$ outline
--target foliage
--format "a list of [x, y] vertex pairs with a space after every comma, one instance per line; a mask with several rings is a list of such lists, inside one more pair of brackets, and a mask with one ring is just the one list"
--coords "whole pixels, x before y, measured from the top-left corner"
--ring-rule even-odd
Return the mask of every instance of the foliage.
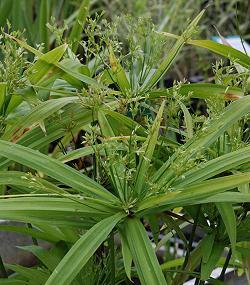
[[[247, 271], [248, 250], [249, 234], [242, 229], [249, 227], [249, 216], [248, 212], [250, 172], [249, 119], [250, 102], [249, 89], [249, 57], [226, 46], [192, 38], [205, 11], [201, 11], [189, 24], [180, 36], [155, 32], [155, 26], [148, 18], [136, 20], [128, 16], [126, 24], [130, 32], [127, 39], [120, 38], [120, 31], [125, 22], [118, 20], [111, 24], [100, 16], [87, 17], [88, 1], [83, 1], [75, 23], [67, 36], [51, 23], [50, 28], [56, 38], [56, 46], [48, 52], [49, 46], [40, 34], [45, 46], [33, 47], [24, 40], [22, 34], [2, 32], [0, 102], [1, 117], [0, 162], [0, 219], [23, 222], [23, 226], [0, 225], [0, 230], [18, 232], [31, 236], [35, 244], [22, 249], [33, 253], [39, 260], [38, 266], [30, 268], [7, 264], [0, 266], [16, 272], [7, 279], [2, 279], [1, 284], [109, 284], [128, 284], [139, 278], [141, 284], [183, 284], [189, 276], [218, 285], [210, 276], [213, 269], [220, 263], [225, 269], [230, 265]], [[231, 60], [229, 67], [222, 62], [213, 65], [215, 83], [190, 84], [186, 82], [175, 82], [171, 88], [165, 88], [163, 79], [186, 44], [198, 45]], [[182, 240], [184, 251], [182, 258], [171, 251], [171, 235]], [[49, 241], [53, 246], [48, 251], [37, 245], [37, 239]], [[177, 39], [165, 55], [164, 50], [169, 36]], [[195, 234], [198, 227], [204, 235], [193, 249]], [[191, 235], [187, 237], [181, 230], [188, 223], [191, 227]], [[157, 254], [162, 245], [166, 250], [160, 263]], [[201, 107], [192, 107], [196, 99], [201, 99]], [[87, 39], [81, 40], [81, 24]], [[76, 55], [78, 48], [83, 50], [82, 58]], [[224, 248], [228, 252], [226, 260], [222, 259]], [[223, 271], [220, 278], [222, 282], [225, 275]]]

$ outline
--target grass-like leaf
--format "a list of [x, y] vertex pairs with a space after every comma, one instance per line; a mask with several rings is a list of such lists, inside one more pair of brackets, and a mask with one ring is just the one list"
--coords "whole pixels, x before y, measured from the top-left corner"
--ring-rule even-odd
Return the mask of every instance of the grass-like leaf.
[[94, 226], [81, 237], [73, 246], [64, 257], [57, 267], [55, 269], [47, 281], [45, 285], [53, 285], [55, 284], [66, 285], [70, 284], [89, 259], [94, 253], [101, 244], [107, 237], [112, 230], [116, 225], [124, 216], [124, 214], [117, 214], [101, 221]]
[[235, 254], [236, 242], [236, 238], [237, 234], [236, 229], [236, 218], [235, 213], [233, 207], [231, 203], [225, 203], [216, 203], [216, 206], [225, 225], [231, 244], [233, 255]]
[[83, 26], [86, 20], [87, 15], [88, 15], [90, 0], [84, 0], [82, 2], [78, 12], [77, 18], [73, 26], [70, 34], [68, 38], [69, 41], [72, 42], [72, 48], [73, 52], [77, 52], [78, 46], [81, 39]]
[[245, 97], [232, 103], [227, 107], [226, 107], [224, 112], [217, 117], [210, 121], [209, 126], [205, 127], [199, 132], [196, 133], [191, 140], [190, 140], [183, 146], [182, 151], [182, 155], [179, 156], [178, 153], [174, 153], [171, 159], [165, 163], [163, 165], [155, 174], [152, 180], [160, 182], [164, 185], [172, 179], [175, 175], [174, 169], [171, 169], [171, 163], [179, 164], [181, 165], [186, 162], [193, 157], [198, 153], [204, 149], [208, 147], [218, 139], [224, 132], [245, 115], [250, 112], [250, 96], [245, 96]]
[[67, 185], [84, 194], [92, 196], [98, 196], [103, 198], [114, 202], [118, 199], [103, 187], [85, 175], [81, 174], [77, 171], [68, 166], [37, 151], [15, 144], [0, 140], [1, 155], [15, 161], [34, 169], [41, 171], [45, 174]]
[[[228, 46], [209, 40], [190, 40], [190, 39], [186, 42], [189, 44], [207, 49], [217, 54], [227, 58], [236, 62], [244, 67], [249, 68], [250, 66], [250, 57], [242, 52], [230, 46]], [[175, 34], [161, 32], [161, 34], [163, 34], [169, 37], [177, 39], [179, 41], [181, 38], [181, 36], [173, 35]]]
[[[191, 98], [208, 99], [221, 98], [225, 100], [236, 100], [241, 98], [244, 96], [244, 92], [241, 88], [237, 87], [232, 87], [224, 85], [208, 83], [193, 83], [189, 84], [185, 84], [181, 85], [178, 91], [181, 95], [186, 96], [190, 96]], [[169, 88], [165, 90], [155, 90], [150, 92], [149, 98], [152, 99], [161, 97], [163, 98], [168, 97], [172, 97], [173, 95], [173, 88]]]
[[140, 154], [140, 159], [136, 174], [134, 190], [137, 196], [139, 196], [139, 198], [142, 194], [146, 195], [144, 194], [146, 193], [142, 193], [144, 187], [145, 181], [145, 177], [146, 179], [148, 169], [150, 165], [151, 160], [153, 156], [154, 151], [159, 133], [160, 126], [163, 112], [164, 108], [165, 102], [163, 102], [158, 112], [153, 125], [152, 126], [149, 134], [145, 142], [142, 147], [143, 149], [141, 156]]
[[142, 285], [146, 285], [150, 284], [155, 285], [162, 285], [167, 284], [158, 261], [151, 243], [147, 235], [147, 233], [142, 224], [138, 218], [128, 218], [125, 223], [124, 232], [126, 239], [128, 243], [131, 254], [136, 267], [137, 272]]
[[202, 10], [190, 24], [179, 39], [177, 41], [173, 47], [168, 54], [168, 55], [162, 62], [158, 68], [154, 73], [150, 79], [146, 84], [147, 85], [141, 87], [143, 91], [148, 91], [149, 90], [156, 85], [170, 67], [173, 62], [186, 42], [192, 34], [195, 28], [203, 15], [205, 11], [206, 10]]
[[200, 181], [208, 179], [225, 171], [236, 168], [241, 165], [248, 162], [250, 159], [250, 147], [248, 146], [221, 156], [217, 158], [211, 160], [196, 167], [185, 173], [180, 177], [176, 179], [176, 181], [171, 185], [174, 187], [183, 187], [189, 184]]
[[202, 203], [202, 199], [234, 188], [241, 184], [250, 183], [250, 172], [241, 174], [231, 175], [223, 177], [211, 179], [204, 182], [196, 183], [188, 186], [181, 189], [177, 188], [172, 192], [168, 192], [164, 194], [155, 196], [156, 197], [150, 197], [141, 202], [139, 208], [138, 206], [138, 211], [146, 210], [146, 209], [150, 212], [156, 212], [173, 207]]

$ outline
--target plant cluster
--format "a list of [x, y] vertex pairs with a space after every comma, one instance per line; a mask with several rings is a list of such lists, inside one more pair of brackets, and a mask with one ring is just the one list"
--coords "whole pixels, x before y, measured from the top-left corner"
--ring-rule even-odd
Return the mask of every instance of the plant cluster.
[[[201, 11], [187, 26], [181, 35], [160, 32], [149, 18], [120, 17], [111, 24], [99, 14], [88, 16], [89, 1], [83, 1], [71, 29], [66, 34], [66, 26], [59, 28], [52, 21], [48, 26], [56, 39], [55, 46], [48, 51], [50, 45], [30, 46], [21, 34], [2, 31], [1, 43], [0, 88], [1, 135], [0, 140], [0, 219], [21, 222], [21, 226], [0, 224], [0, 230], [20, 233], [33, 237], [33, 244], [21, 248], [38, 257], [38, 264], [30, 268], [19, 265], [5, 264], [0, 258], [1, 284], [33, 285], [128, 284], [139, 282], [143, 285], [181, 285], [190, 277], [196, 278], [196, 284], [224, 284], [225, 271], [229, 266], [246, 273], [249, 279], [249, 258], [250, 226], [249, 205], [250, 160], [249, 127], [250, 98], [249, 94], [250, 62], [249, 56], [228, 46], [210, 41], [192, 38], [205, 11]], [[214, 83], [194, 83], [174, 81], [173, 87], [167, 88], [164, 79], [186, 43], [194, 49], [198, 46], [225, 58], [230, 61], [230, 66], [221, 61], [213, 65]], [[210, 277], [213, 269], [219, 266], [223, 267], [219, 280]], [[46, 249], [39, 245], [40, 239], [49, 242], [52, 248]], [[125, 26], [129, 32], [126, 38], [120, 36]], [[202, 233], [201, 239], [196, 240], [196, 233], [199, 229]], [[7, 278], [7, 269], [16, 272]], [[189, 234], [182, 230], [188, 226], [191, 230]], [[170, 37], [172, 44], [164, 51]], [[183, 253], [179, 255], [180, 246]]]

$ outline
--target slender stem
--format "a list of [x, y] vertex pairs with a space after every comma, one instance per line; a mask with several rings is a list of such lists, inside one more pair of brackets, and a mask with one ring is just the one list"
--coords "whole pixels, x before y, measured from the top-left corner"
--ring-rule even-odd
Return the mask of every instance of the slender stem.
[[204, 285], [205, 283], [205, 281], [201, 280], [200, 277], [196, 277], [196, 279], [194, 285]]
[[194, 285], [199, 285], [200, 283], [200, 279], [197, 277], [195, 281]]
[[114, 237], [114, 233], [112, 232], [110, 236], [109, 242], [110, 256], [111, 264], [110, 262], [111, 268], [111, 285], [115, 285], [115, 252]]
[[1, 255], [0, 258], [0, 276], [4, 278], [8, 278], [7, 271], [6, 271]]
[[190, 253], [192, 250], [192, 246], [196, 230], [198, 223], [199, 216], [200, 214], [201, 206], [199, 206], [197, 213], [197, 215], [193, 225], [192, 230], [190, 237], [188, 246], [185, 258], [183, 265], [183, 267], [181, 268], [185, 269], [186, 265], [187, 265], [190, 254]]
[[[32, 237], [32, 240], [34, 245], [38, 245], [38, 242], [36, 238]], [[28, 228], [33, 229], [32, 225], [29, 223], [27, 223]]]
[[[201, 277], [202, 276], [197, 276], [195, 282], [195, 284], [193, 285], [202, 285], [205, 283], [200, 279]], [[201, 272], [201, 262], [198, 269], [199, 272]]]
[[244, 50], [244, 52], [247, 56], [248, 54], [246, 50], [242, 36], [242, 34], [240, 30], [240, 27], [238, 15], [238, 5], [236, 2], [236, 28], [237, 32], [240, 37], [241, 43]]
[[219, 280], [224, 281], [226, 270], [229, 264], [229, 262], [231, 258], [232, 254], [232, 250], [230, 249], [227, 255], [226, 260], [225, 262], [219, 278]]

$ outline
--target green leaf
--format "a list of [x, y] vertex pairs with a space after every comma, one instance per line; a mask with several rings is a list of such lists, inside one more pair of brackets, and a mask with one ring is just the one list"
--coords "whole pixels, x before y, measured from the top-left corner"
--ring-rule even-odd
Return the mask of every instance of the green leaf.
[[18, 44], [25, 49], [26, 49], [38, 57], [40, 57], [44, 54], [43, 53], [27, 44], [27, 43], [17, 38], [13, 37], [13, 36], [6, 33], [5, 34], [5, 35], [14, 41]]
[[228, 153], [217, 158], [211, 160], [205, 163], [200, 164], [189, 171], [185, 173], [180, 177], [178, 177], [172, 185], [174, 187], [183, 187], [189, 184], [196, 182], [202, 181], [224, 172], [228, 170], [236, 168], [241, 165], [248, 162], [250, 159], [250, 146], [237, 150], [229, 153]]
[[0, 284], [3, 285], [28, 285], [28, 284], [27, 282], [22, 280], [4, 279], [0, 278]]
[[57, 156], [56, 157], [57, 160], [62, 162], [65, 163], [73, 160], [78, 159], [81, 157], [83, 157], [94, 153], [94, 147], [90, 146], [88, 146], [74, 150], [71, 151], [66, 154], [61, 154]]
[[145, 187], [144, 187], [148, 173], [147, 172], [150, 166], [150, 162], [151, 162], [159, 133], [160, 126], [163, 112], [165, 104], [165, 102], [162, 102], [161, 106], [158, 112], [149, 134], [145, 142], [142, 147], [143, 149], [142, 154], [140, 154], [140, 158], [139, 165], [138, 164], [135, 180], [135, 184], [134, 189], [136, 194], [140, 197], [141, 195], [145, 195], [147, 193], [142, 193], [142, 192]]
[[213, 234], [208, 234], [204, 239], [203, 237], [201, 249], [202, 253], [202, 261], [203, 263], [207, 263], [208, 262], [213, 248], [215, 237], [215, 232], [211, 233]]
[[49, 9], [50, 5], [48, 0], [43, 0], [40, 2], [39, 17], [39, 27], [40, 37], [39, 41], [43, 43], [44, 43], [45, 50], [47, 51], [49, 47], [49, 42], [48, 29], [46, 26], [46, 25], [49, 21]]
[[201, 267], [201, 278], [202, 280], [206, 280], [209, 278], [212, 271], [216, 266], [216, 265], [220, 258], [223, 252], [224, 246], [225, 245], [215, 242], [213, 245], [213, 247], [209, 258], [207, 262], [205, 263], [202, 262]]
[[190, 139], [192, 138], [194, 133], [193, 130], [193, 122], [192, 117], [187, 108], [182, 102], [179, 102], [179, 104], [183, 112], [184, 116], [185, 125], [189, 140]]
[[185, 265], [185, 270], [183, 273], [182, 271], [176, 274], [176, 275], [173, 282], [175, 284], [184, 284], [186, 279], [187, 279], [188, 275], [189, 272], [193, 272], [199, 265], [201, 260], [202, 255], [201, 246], [202, 240], [197, 246], [190, 254], [190, 259], [189, 257], [186, 267]]
[[81, 237], [73, 246], [64, 257], [53, 272], [45, 284], [46, 285], [53, 285], [58, 284], [63, 285], [67, 285], [71, 283], [82, 268], [87, 262], [91, 257], [97, 249], [105, 240], [109, 234], [116, 225], [125, 215], [120, 213], [118, 215], [112, 216], [101, 221], [94, 226]]
[[40, 260], [49, 270], [53, 271], [57, 265], [60, 261], [60, 260], [57, 256], [52, 254], [46, 249], [45, 249], [42, 247], [34, 245], [31, 245], [27, 246], [19, 246], [17, 247], [26, 251], [30, 252]]
[[232, 251], [233, 255], [235, 254], [236, 242], [237, 231], [236, 230], [236, 218], [234, 210], [231, 203], [225, 203], [227, 202], [223, 203], [216, 203], [216, 206], [222, 218], [224, 225], [225, 223], [226, 230], [228, 234], [231, 244]]
[[[109, 168], [111, 174], [112, 182], [114, 186], [118, 193], [121, 200], [124, 201], [124, 192], [123, 187], [122, 174], [125, 168], [122, 164], [114, 162]], [[115, 136], [114, 135], [114, 133], [104, 113], [100, 110], [98, 113], [98, 120], [100, 127], [102, 135], [106, 138]], [[106, 152], [106, 156], [109, 157], [111, 156], [111, 151], [110, 153], [109, 149], [104, 146], [105, 152]]]
[[[108, 114], [108, 119], [111, 126], [115, 134], [131, 135], [131, 133], [134, 129], [137, 135], [146, 136], [147, 134], [146, 129], [141, 126], [140, 124], [128, 117], [124, 115], [114, 111], [112, 111], [108, 109], [104, 109], [102, 110], [107, 116]], [[109, 119], [110, 116], [113, 120], [110, 121], [110, 117]]]
[[[66, 62], [62, 62], [54, 65], [59, 68], [59, 69], [62, 73], [62, 78], [63, 78], [70, 83], [72, 83], [71, 80], [74, 79], [77, 81], [81, 82], [80, 83], [86, 83], [86, 84], [94, 86], [94, 87], [107, 89], [106, 87], [93, 78], [90, 77], [79, 72], [75, 71], [72, 69], [68, 68], [68, 63]], [[77, 85], [77, 87], [79, 87], [79, 82]], [[81, 84], [80, 84], [80, 86], [84, 86]]]
[[[178, 233], [174, 230], [171, 231], [164, 235], [160, 241], [158, 243], [155, 249], [155, 251], [159, 250], [161, 246], [164, 246], [170, 239], [171, 238], [176, 234]], [[190, 222], [184, 222], [177, 226], [181, 230], [190, 224], [188, 223]]]
[[[190, 96], [191, 98], [208, 99], [221, 98], [225, 100], [236, 100], [242, 98], [244, 95], [244, 91], [240, 88], [236, 87], [232, 87], [224, 85], [208, 83], [193, 83], [189, 84], [182, 84], [178, 90], [178, 94], [179, 93], [184, 96]], [[151, 91], [149, 97], [151, 99], [162, 97], [164, 98], [167, 97], [172, 97], [173, 95], [173, 88], [169, 88], [165, 90], [159, 90]]]
[[43, 285], [46, 281], [48, 277], [48, 272], [44, 272], [46, 271], [44, 270], [32, 268], [28, 268], [18, 265], [13, 265], [7, 264], [6, 267], [11, 270], [18, 273], [22, 276], [29, 280], [29, 285]]
[[42, 172], [47, 175], [73, 188], [78, 191], [87, 195], [101, 197], [108, 200], [113, 201], [117, 201], [116, 197], [99, 184], [83, 174], [80, 174], [79, 172], [68, 166], [39, 152], [23, 146], [0, 140], [1, 155], [22, 164]]
[[72, 50], [75, 54], [76, 53], [78, 48], [79, 42], [81, 39], [83, 27], [86, 20], [87, 14], [88, 16], [89, 6], [90, 0], [83, 0], [79, 9], [77, 17], [73, 26], [70, 34], [67, 41], [72, 42]]
[[121, 240], [122, 248], [122, 253], [124, 265], [125, 271], [128, 278], [132, 283], [131, 274], [132, 260], [132, 256], [129, 248], [128, 243], [125, 236], [123, 231], [121, 230], [119, 231]]
[[125, 70], [123, 68], [115, 56], [111, 45], [109, 48], [109, 57], [112, 75], [112, 79], [114, 79], [123, 94], [127, 94], [130, 88], [130, 84], [127, 78]]
[[[51, 235], [46, 232], [44, 232], [26, 227], [24, 226], [14, 226], [2, 224], [0, 224], [0, 231], [3, 232], [12, 232], [22, 234], [47, 241], [55, 243], [55, 242], [59, 242], [60, 240], [64, 240], [64, 237], [58, 237], [54, 235]], [[66, 241], [68, 241], [67, 239]]]
[[[250, 202], [250, 193], [244, 194], [246, 193], [240, 193], [235, 191], [232, 191], [228, 192], [217, 194], [207, 198], [202, 199], [200, 202], [203, 203], [211, 203], [222, 202], [239, 203]], [[198, 202], [197, 203], [198, 205]]]
[[1, 8], [0, 6], [1, 10], [0, 21], [0, 26], [2, 27], [6, 24], [6, 20], [12, 9], [13, 4], [14, 0], [2, 0], [1, 3]]
[[238, 225], [237, 230], [237, 242], [248, 241], [249, 243], [250, 239], [250, 215], [248, 214], [244, 220]]
[[[25, 197], [19, 197], [22, 196], [21, 195], [1, 196], [6, 199], [0, 199], [0, 203], [1, 209], [0, 214], [0, 218], [3, 219], [18, 221], [34, 223], [34, 224], [45, 223], [60, 225], [67, 224], [75, 225], [83, 227], [85, 221], [91, 221], [93, 216], [98, 220], [105, 218], [116, 213], [120, 209], [113, 208], [96, 200], [72, 200], [70, 195], [66, 198], [60, 198], [48, 195], [36, 195], [36, 197], [32, 197], [31, 195], [23, 195]], [[83, 220], [79, 218], [85, 218]]]
[[[65, 80], [70, 81], [73, 79], [77, 81], [76, 82], [77, 87], [82, 87], [82, 86], [81, 82], [101, 88], [107, 88], [101, 84], [94, 79], [79, 72], [77, 72], [67, 67], [68, 63], [69, 62], [63, 62], [63, 61], [60, 63], [52, 63], [54, 64], [53, 73], [59, 73]], [[26, 49], [37, 56], [39, 58], [43, 57], [43, 53], [28, 45], [27, 43], [7, 34], [5, 34], [13, 40], [17, 42], [20, 46]], [[48, 65], [46, 65], [46, 68], [44, 67], [44, 70], [48, 70]], [[48, 75], [48, 79], [50, 80], [50, 78], [51, 74], [46, 74]], [[42, 68], [44, 65], [45, 66], [44, 61], [43, 60]], [[50, 65], [52, 64], [50, 61]]]
[[23, 99], [20, 95], [12, 94], [6, 110], [6, 115], [8, 115], [15, 110], [15, 108], [21, 104], [22, 101], [23, 103]]
[[2, 108], [5, 101], [6, 93], [7, 83], [5, 82], [0, 82], [0, 112]]
[[143, 91], [145, 90], [147, 91], [151, 89], [156, 85], [170, 67], [173, 62], [186, 42], [190, 37], [205, 11], [206, 10], [202, 10], [190, 24], [181, 36], [177, 41], [173, 47], [169, 52], [168, 55], [162, 62], [158, 68], [150, 79], [145, 85], [146, 86], [142, 86]]
[[168, 270], [172, 268], [180, 267], [183, 263], [185, 258], [183, 256], [182, 258], [178, 258], [171, 260], [168, 261], [162, 264], [161, 263], [161, 267], [162, 271]]
[[155, 215], [149, 215], [147, 218], [147, 219], [149, 223], [150, 229], [153, 236], [154, 244], [155, 242], [156, 246], [158, 245], [158, 241], [160, 233], [160, 229], [158, 217]]
[[165, 215], [163, 218], [163, 219], [167, 225], [167, 229], [168, 227], [171, 231], [172, 232], [174, 231], [179, 237], [183, 242], [186, 248], [187, 249], [188, 249], [188, 245], [187, 240], [183, 232], [176, 221], [169, 215]]
[[[30, 130], [23, 135], [18, 139], [17, 143], [34, 149], [43, 150], [47, 148], [48, 144], [61, 138], [64, 137], [61, 141], [64, 144], [68, 144], [72, 137], [72, 133], [75, 134], [80, 130], [86, 125], [92, 122], [93, 118], [91, 110], [84, 109], [77, 104], [69, 104], [66, 108], [59, 120], [53, 120], [53, 124], [49, 119], [45, 126], [46, 130], [46, 135], [42, 131], [40, 127], [35, 127]], [[11, 160], [7, 158], [0, 157], [0, 168], [4, 169], [11, 164]], [[65, 128], [65, 126], [72, 124], [72, 120], [76, 121], [74, 127], [69, 129]], [[58, 150], [58, 146], [54, 151]], [[66, 138], [66, 142], [64, 141]]]
[[[27, 71], [28, 77], [31, 83], [35, 85], [43, 85], [46, 80], [51, 78], [51, 75], [49, 71], [51, 70], [54, 64], [58, 63], [64, 54], [67, 48], [67, 44], [62, 44], [64, 45], [59, 46], [45, 54], [41, 55], [34, 65], [31, 66]], [[47, 0], [43, 1], [41, 2], [47, 2], [45, 1]]]
[[174, 154], [154, 175], [152, 179], [154, 184], [155, 182], [161, 183], [161, 187], [163, 187], [171, 180], [176, 176], [175, 171], [171, 167], [172, 162], [177, 165], [185, 165], [190, 159], [195, 157], [202, 149], [206, 149], [219, 138], [222, 134], [242, 117], [250, 112], [250, 96], [245, 96], [245, 97], [236, 101], [232, 103], [227, 107], [226, 107], [224, 112], [217, 117], [210, 121], [210, 124], [202, 129], [194, 135], [192, 139], [187, 142], [183, 147], [181, 154], [183, 155], [178, 155], [178, 152], [174, 153]]
[[[196, 46], [204, 48], [209, 50], [217, 54], [227, 58], [236, 62], [244, 67], [249, 68], [250, 66], [250, 57], [244, 53], [230, 46], [228, 46], [209, 40], [187, 40], [187, 43]], [[173, 35], [175, 34], [161, 32], [161, 34], [168, 36], [166, 37], [171, 37], [176, 39], [179, 41], [181, 38], [181, 36]]]
[[[76, 149], [69, 152], [67, 154], [59, 153], [54, 156], [56, 159], [64, 163], [90, 155], [95, 153], [95, 149], [97, 149], [100, 154], [101, 155], [105, 155], [105, 151], [103, 150], [103, 146], [100, 144], [95, 144], [97, 145], [90, 146], [86, 146], [82, 148]], [[124, 147], [120, 146], [117, 146], [117, 150], [124, 150]], [[113, 142], [113, 140], [109, 140], [111, 141], [105, 141], [105, 144], [108, 144]], [[114, 140], [116, 139], [114, 136]]]
[[12, 126], [8, 128], [2, 136], [2, 139], [7, 140], [11, 140], [12, 136], [19, 137], [25, 129], [35, 124], [38, 124], [43, 120], [47, 118], [58, 111], [65, 106], [71, 103], [73, 103], [78, 101], [80, 100], [76, 97], [65, 97], [67, 98], [63, 98], [55, 99], [43, 102], [31, 110], [31, 112], [26, 115], [25, 116], [18, 119]]
[[250, 183], [250, 172], [241, 174], [231, 175], [223, 177], [211, 179], [203, 182], [197, 183], [192, 184], [186, 187], [173, 189], [175, 191], [167, 192], [164, 194], [150, 197], [141, 202], [138, 208], [138, 211], [146, 210], [146, 208], [149, 212], [153, 211], [158, 212], [171, 208], [169, 207], [175, 207], [202, 203], [204, 198], [205, 199], [210, 196], [232, 189], [236, 187], [241, 184]]
[[23, 172], [13, 171], [0, 171], [0, 185], [13, 185], [22, 186], [27, 188], [29, 192], [33, 192], [34, 190], [38, 190], [51, 193], [63, 194], [68, 193], [63, 190], [63, 189], [58, 187], [51, 183], [41, 178], [34, 176], [30, 174], [27, 174]]
[[209, 40], [192, 40], [187, 42], [190, 44], [204, 48], [205, 48], [217, 54], [227, 58], [243, 66], [243, 67], [250, 68], [250, 57], [248, 56], [244, 53], [230, 46], [228, 46]]
[[167, 284], [158, 261], [151, 243], [147, 235], [147, 233], [142, 224], [138, 218], [127, 218], [125, 223], [124, 232], [125, 236], [128, 243], [133, 260], [135, 264], [138, 275], [142, 285], [162, 285]]

